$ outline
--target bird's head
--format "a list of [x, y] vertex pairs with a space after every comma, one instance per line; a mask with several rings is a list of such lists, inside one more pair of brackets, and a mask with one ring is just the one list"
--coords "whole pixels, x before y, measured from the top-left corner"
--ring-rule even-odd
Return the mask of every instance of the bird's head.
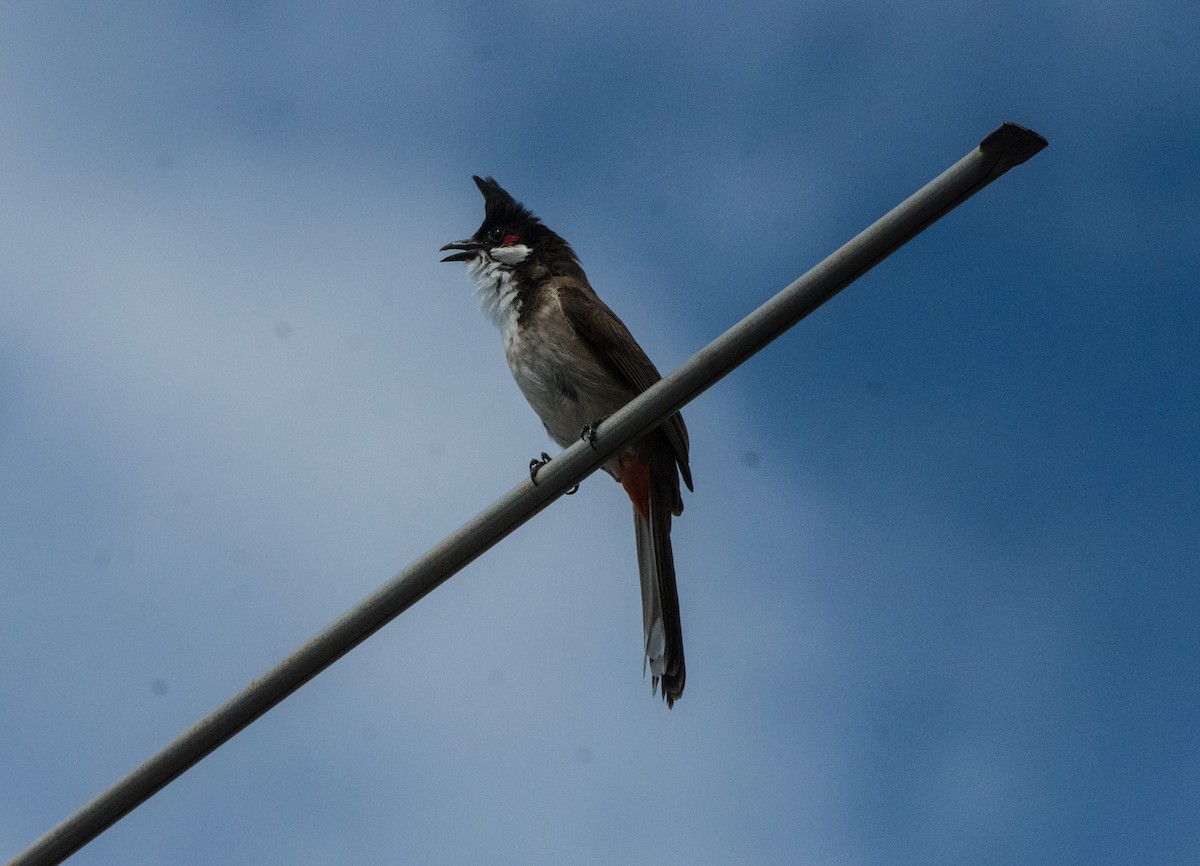
[[567, 243], [547, 227], [525, 207], [518, 202], [491, 177], [483, 178], [474, 175], [473, 179], [484, 197], [485, 216], [480, 228], [469, 238], [447, 244], [440, 249], [457, 251], [441, 259], [445, 262], [472, 262], [478, 259], [488, 259], [511, 269], [531, 258], [541, 261], [555, 271], [554, 263], [560, 260], [569, 266], [578, 267], [577, 259]]

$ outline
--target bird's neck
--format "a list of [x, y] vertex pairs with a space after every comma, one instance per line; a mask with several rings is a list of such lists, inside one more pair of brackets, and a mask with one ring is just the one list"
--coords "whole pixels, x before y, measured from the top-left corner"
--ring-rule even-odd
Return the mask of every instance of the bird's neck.
[[481, 254], [468, 264], [468, 273], [475, 282], [475, 291], [484, 313], [502, 332], [515, 327], [523, 305], [521, 295], [518, 289], [518, 280], [514, 277], [513, 266]]

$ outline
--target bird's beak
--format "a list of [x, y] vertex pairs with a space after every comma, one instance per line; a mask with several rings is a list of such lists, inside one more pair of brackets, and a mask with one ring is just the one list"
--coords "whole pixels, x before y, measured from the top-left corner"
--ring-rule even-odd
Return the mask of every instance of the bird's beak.
[[440, 251], [453, 250], [459, 250], [461, 251], [445, 257], [440, 261], [445, 262], [451, 262], [468, 261], [475, 257], [476, 252], [484, 248], [484, 244], [472, 239], [463, 240], [452, 242], [443, 246]]

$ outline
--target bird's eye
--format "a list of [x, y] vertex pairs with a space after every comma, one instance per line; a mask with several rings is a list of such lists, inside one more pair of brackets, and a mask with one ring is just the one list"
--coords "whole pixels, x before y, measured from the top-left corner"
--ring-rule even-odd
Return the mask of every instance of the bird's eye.
[[500, 243], [500, 242], [504, 236], [504, 229], [501, 227], [494, 227], [489, 230], [487, 237], [493, 243]]

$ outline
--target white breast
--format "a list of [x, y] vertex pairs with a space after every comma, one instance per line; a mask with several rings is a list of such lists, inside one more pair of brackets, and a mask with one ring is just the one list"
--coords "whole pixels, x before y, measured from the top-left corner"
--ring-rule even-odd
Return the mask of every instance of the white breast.
[[515, 285], [512, 280], [512, 267], [525, 259], [531, 251], [524, 244], [493, 249], [490, 253], [477, 256], [468, 263], [468, 273], [476, 282], [476, 294], [480, 300], [482, 310], [499, 328], [507, 350], [512, 342], [517, 341], [517, 322], [521, 308]]
[[[542, 421], [551, 437], [564, 447], [577, 440], [583, 427], [610, 415], [633, 396], [628, 389], [615, 382], [580, 341], [558, 304], [555, 294], [544, 298], [532, 309], [524, 311], [512, 273], [512, 265], [524, 259], [529, 253], [528, 247], [514, 246], [476, 257], [468, 266], [469, 274], [474, 278], [483, 311], [499, 328], [509, 366], [517, 385]], [[526, 327], [518, 329], [518, 320], [523, 311], [527, 315]]]

